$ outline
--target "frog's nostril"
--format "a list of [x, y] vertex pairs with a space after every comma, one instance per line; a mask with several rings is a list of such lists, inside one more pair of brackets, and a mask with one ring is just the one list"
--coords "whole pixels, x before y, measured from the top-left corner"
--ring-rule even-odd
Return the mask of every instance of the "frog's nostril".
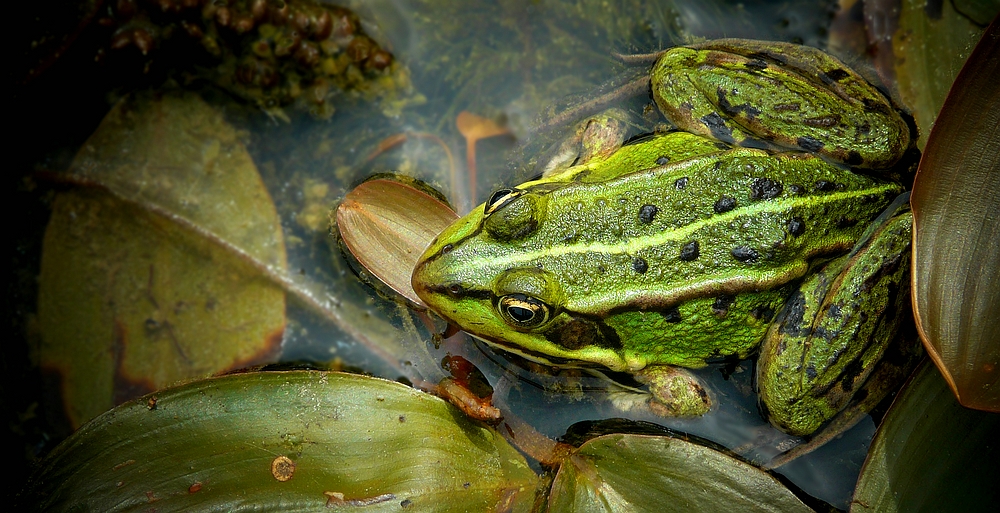
[[462, 296], [465, 292], [463, 287], [456, 283], [449, 285], [446, 289], [448, 294], [453, 297], [457, 298]]

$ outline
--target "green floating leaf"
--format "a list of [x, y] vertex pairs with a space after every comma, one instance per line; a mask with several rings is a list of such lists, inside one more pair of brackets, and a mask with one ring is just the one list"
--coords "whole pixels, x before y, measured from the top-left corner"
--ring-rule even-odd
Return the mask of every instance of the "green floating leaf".
[[420, 255], [436, 236], [459, 217], [441, 198], [427, 187], [403, 177], [384, 176], [366, 181], [348, 193], [336, 211], [336, 222], [340, 235], [353, 256], [375, 277], [414, 304], [424, 306], [422, 302], [413, 290], [411, 284], [412, 272]]
[[674, 438], [642, 435], [613, 434], [591, 439], [563, 462], [552, 486], [549, 502], [550, 511], [675, 511], [724, 512], [741, 511], [777, 512], [812, 511], [771, 475], [739, 460], [709, 448]]
[[877, 432], [860, 477], [850, 512], [983, 511], [994, 510], [999, 500], [997, 484], [1000, 480], [1000, 443], [1000, 414], [981, 412], [965, 408], [958, 404], [933, 365], [925, 365], [899, 395]]
[[917, 322], [926, 347], [963, 405], [986, 410], [1000, 411], [1000, 340], [994, 322], [1000, 315], [1000, 150], [1000, 27], [996, 21], [989, 28], [959, 76], [934, 127], [923, 156], [911, 199], [914, 215], [914, 254], [913, 283]]
[[338, 373], [296, 371], [240, 374], [208, 379], [164, 391], [122, 405], [87, 424], [53, 451], [19, 497], [21, 504], [45, 511], [321, 511], [328, 507], [365, 506], [365, 511], [528, 511], [534, 503], [539, 480], [523, 458], [497, 432], [470, 421], [440, 399], [388, 380]]
[[286, 258], [277, 213], [244, 146], [222, 116], [192, 94], [123, 100], [110, 112], [75, 160], [70, 179], [85, 186], [57, 196], [45, 235], [41, 267], [38, 314], [41, 339], [37, 352], [42, 367], [59, 385], [67, 416], [74, 428], [119, 403], [176, 382], [273, 359], [280, 346], [285, 323], [285, 296], [281, 289], [261, 276], [262, 266], [284, 270]]
[[974, 23], [985, 26], [989, 24], [992, 18], [997, 15], [998, 9], [1000, 9], [1000, 3], [996, 0], [952, 0], [955, 9], [963, 16], [964, 16]]
[[166, 215], [247, 254], [260, 262], [283, 270], [286, 264], [284, 242], [275, 206], [242, 140], [243, 135], [226, 122], [224, 116], [193, 93], [138, 94], [126, 97], [108, 113], [77, 155], [69, 171], [74, 179], [103, 186], [120, 198]]
[[[983, 28], [955, 9], [952, 2], [926, 2], [918, 0], [904, 0], [900, 8], [899, 27], [892, 39], [893, 52], [896, 56], [896, 73], [899, 90], [903, 101], [912, 112], [919, 130], [918, 146], [924, 148], [928, 135], [957, 74], [983, 32]], [[994, 1], [984, 9], [991, 9], [994, 16], [1000, 6], [1000, 2]]]

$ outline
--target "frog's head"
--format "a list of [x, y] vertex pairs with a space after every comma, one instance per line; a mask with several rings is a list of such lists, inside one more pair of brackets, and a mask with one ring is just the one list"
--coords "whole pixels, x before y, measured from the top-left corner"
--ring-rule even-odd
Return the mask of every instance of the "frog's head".
[[614, 332], [598, 320], [569, 311], [565, 288], [558, 277], [547, 269], [547, 260], [552, 258], [537, 239], [546, 218], [547, 194], [543, 191], [532, 192], [524, 189], [503, 189], [498, 191], [483, 205], [457, 221], [438, 236], [419, 259], [412, 276], [412, 287], [429, 308], [465, 331], [504, 349], [543, 363], [566, 366], [595, 363], [614, 369], [625, 367], [621, 354], [621, 344]]

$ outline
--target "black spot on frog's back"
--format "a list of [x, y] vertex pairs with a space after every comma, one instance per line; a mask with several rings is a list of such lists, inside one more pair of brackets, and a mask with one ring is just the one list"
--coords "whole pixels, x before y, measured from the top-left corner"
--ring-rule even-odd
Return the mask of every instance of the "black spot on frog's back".
[[805, 224], [802, 218], [798, 217], [792, 217], [787, 223], [786, 227], [789, 234], [795, 237], [797, 237], [805, 233]]
[[722, 196], [714, 203], [713, 208], [714, 212], [719, 214], [727, 212], [733, 210], [736, 206], [736, 202], [735, 198], [728, 196]]
[[838, 116], [829, 115], [825, 116], [820, 116], [802, 119], [802, 123], [807, 126], [822, 128], [830, 128], [839, 125], [840, 121]]
[[696, 260], [700, 255], [700, 247], [698, 241], [691, 241], [685, 244], [681, 249], [678, 257], [682, 261], [688, 262]]
[[754, 52], [746, 55], [747, 59], [764, 61], [783, 66], [787, 65], [787, 62], [784, 56], [779, 54], [765, 51], [760, 51], [758, 52]]
[[888, 113], [889, 109], [885, 103], [876, 100], [871, 98], [865, 98], [862, 102], [867, 112], [884, 114]]
[[638, 218], [640, 223], [647, 224], [651, 223], [658, 212], [658, 207], [651, 204], [647, 204], [640, 207]]
[[754, 249], [747, 246], [736, 246], [730, 252], [731, 256], [738, 261], [742, 263], [751, 263], [755, 262], [760, 258], [760, 254]]
[[758, 305], [751, 309], [750, 314], [757, 320], [765, 323], [770, 322], [773, 317], [775, 312], [773, 307], [769, 304], [762, 304]]
[[835, 220], [835, 226], [840, 229], [850, 228], [857, 225], [858, 219], [852, 217], [846, 216], [838, 216]]
[[813, 186], [813, 190], [817, 192], [830, 192], [835, 191], [842, 187], [841, 185], [835, 182], [824, 180], [820, 180], [815, 182]]
[[779, 332], [794, 336], [800, 336], [808, 333], [809, 329], [808, 326], [804, 326], [804, 320], [806, 308], [805, 302], [806, 300], [804, 293], [797, 291], [789, 298], [782, 313], [783, 321]]
[[781, 194], [783, 187], [780, 182], [766, 178], [755, 178], [750, 186], [751, 192], [750, 197], [754, 200], [775, 198]]
[[840, 376], [838, 382], [840, 386], [845, 392], [849, 393], [854, 390], [858, 379], [862, 374], [864, 370], [864, 364], [858, 359], [850, 361], [845, 367], [843, 372]]
[[717, 89], [718, 106], [723, 113], [730, 117], [735, 117], [741, 114], [752, 120], [759, 116], [760, 110], [748, 103], [746, 103], [735, 105], [731, 104], [725, 90], [721, 88]]

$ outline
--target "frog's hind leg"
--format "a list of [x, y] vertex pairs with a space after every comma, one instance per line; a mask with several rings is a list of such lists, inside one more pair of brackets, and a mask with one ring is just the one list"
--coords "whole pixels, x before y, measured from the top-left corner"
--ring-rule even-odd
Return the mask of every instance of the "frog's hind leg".
[[856, 395], [882, 358], [900, 323], [904, 309], [909, 305], [909, 266], [913, 215], [906, 211], [884, 222], [856, 247], [852, 253], [831, 262], [802, 285], [789, 301], [777, 322], [769, 329], [762, 346], [757, 373], [761, 402], [771, 422], [785, 431], [797, 435], [809, 435], [838, 414]]

